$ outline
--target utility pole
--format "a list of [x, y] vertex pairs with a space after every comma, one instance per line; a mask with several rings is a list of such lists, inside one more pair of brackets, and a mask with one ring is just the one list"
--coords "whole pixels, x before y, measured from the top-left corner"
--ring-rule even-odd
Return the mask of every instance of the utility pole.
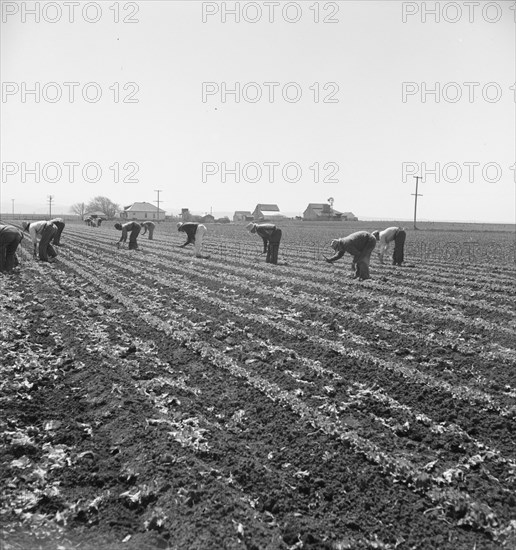
[[15, 216], [14, 215], [15, 210], [14, 205], [15, 199], [11, 199], [12, 203], [12, 217], [13, 221]]
[[414, 209], [414, 230], [418, 230], [416, 223], [417, 215], [417, 202], [418, 196], [424, 196], [420, 194], [418, 194], [418, 186], [419, 180], [423, 178], [420, 176], [413, 176], [416, 180], [416, 185], [415, 192], [416, 193], [412, 194], [415, 198]]
[[[155, 201], [153, 201], [157, 203], [157, 219], [159, 222], [160, 212], [160, 207], [159, 209], [160, 201], [160, 192], [161, 194], [162, 190], [154, 190], [157, 194], [157, 200]], [[161, 202], [163, 202], [162, 200]]]
[[52, 219], [52, 202], [54, 197], [52, 195], [48, 195], [49, 211], [49, 219]]

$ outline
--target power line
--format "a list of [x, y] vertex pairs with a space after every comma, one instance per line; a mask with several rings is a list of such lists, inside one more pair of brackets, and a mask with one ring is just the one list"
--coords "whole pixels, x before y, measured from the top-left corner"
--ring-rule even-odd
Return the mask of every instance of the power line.
[[52, 195], [48, 195], [49, 211], [49, 219], [52, 219], [52, 202], [54, 198]]
[[420, 194], [418, 194], [418, 187], [419, 179], [423, 179], [422, 178], [421, 176], [413, 176], [416, 180], [416, 184], [415, 193], [411, 194], [415, 197], [414, 208], [414, 229], [416, 230], [418, 229], [416, 224], [417, 216], [417, 202], [418, 196], [424, 196]]
[[163, 191], [161, 190], [154, 190], [157, 194], [157, 200], [153, 201], [157, 203], [157, 219], [159, 222], [160, 212], [160, 207], [159, 209], [160, 202], [164, 202], [162, 201], [160, 201], [160, 193]]

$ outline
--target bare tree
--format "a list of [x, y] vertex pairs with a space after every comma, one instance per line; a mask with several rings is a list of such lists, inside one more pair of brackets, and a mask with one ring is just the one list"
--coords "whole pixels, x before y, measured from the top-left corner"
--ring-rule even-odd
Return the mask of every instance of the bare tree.
[[112, 201], [106, 197], [101, 196], [97, 196], [88, 203], [87, 208], [87, 212], [102, 211], [108, 219], [114, 218], [120, 210], [120, 206]]
[[71, 206], [70, 209], [71, 212], [79, 216], [83, 219], [86, 212], [86, 204], [83, 202], [79, 203], [76, 203]]

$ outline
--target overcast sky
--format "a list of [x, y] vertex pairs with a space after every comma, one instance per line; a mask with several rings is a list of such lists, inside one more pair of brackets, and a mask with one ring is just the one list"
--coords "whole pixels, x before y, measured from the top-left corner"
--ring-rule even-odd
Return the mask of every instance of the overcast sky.
[[[184, 206], [197, 213], [254, 209], [256, 203], [276, 203], [285, 213], [300, 214], [309, 202], [324, 202], [333, 196], [335, 209], [354, 212], [359, 218], [412, 219], [415, 175], [422, 175], [418, 213], [420, 219], [515, 223], [516, 210], [515, 175], [515, 99], [515, 30], [513, 2], [468, 3], [426, 2], [426, 9], [437, 8], [437, 13], [424, 13], [423, 4], [396, 0], [329, 2], [203, 2], [199, 1], [81, 2], [2, 2], [1, 53], [1, 211], [10, 213], [15, 198], [15, 212], [48, 212], [47, 195], [53, 195], [53, 211], [66, 213], [71, 205], [101, 194], [124, 206], [136, 201], [154, 201], [159, 188], [165, 211], [177, 214]], [[224, 94], [223, 87], [238, 91]]]

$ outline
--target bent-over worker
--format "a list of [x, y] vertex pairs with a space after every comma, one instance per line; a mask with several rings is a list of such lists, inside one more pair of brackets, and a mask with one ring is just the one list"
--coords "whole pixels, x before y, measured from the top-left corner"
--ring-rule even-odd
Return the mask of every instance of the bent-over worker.
[[22, 226], [24, 231], [28, 232], [33, 244], [33, 255], [35, 259], [39, 252], [39, 260], [47, 262], [56, 257], [57, 253], [51, 243], [51, 242], [57, 231], [56, 225], [48, 221], [42, 220], [43, 221], [31, 222], [22, 222]]
[[384, 264], [384, 255], [388, 248], [390, 243], [394, 241], [394, 249], [392, 258], [394, 266], [395, 265], [401, 266], [404, 260], [404, 246], [406, 238], [406, 232], [404, 228], [400, 227], [396, 227], [392, 226], [382, 231], [373, 231], [372, 234], [380, 244], [378, 252], [380, 263]]
[[142, 235], [144, 235], [148, 232], [148, 240], [153, 240], [153, 233], [155, 228], [155, 224], [151, 221], [146, 221], [141, 224], [141, 225], [143, 229]]
[[278, 258], [279, 247], [282, 235], [282, 231], [273, 224], [267, 223], [257, 224], [251, 223], [246, 226], [246, 228], [249, 232], [258, 234], [263, 239], [263, 253], [267, 253], [266, 259], [266, 263], [277, 264]]
[[60, 238], [65, 226], [64, 220], [61, 218], [55, 218], [49, 221], [57, 228], [57, 230], [53, 238], [52, 243], [55, 246], [61, 246], [60, 239]]
[[19, 263], [16, 255], [16, 251], [23, 238], [23, 232], [19, 229], [17, 227], [7, 224], [0, 223], [0, 272], [11, 272]]
[[186, 233], [187, 237], [186, 241], [183, 245], [179, 245], [180, 248], [185, 248], [189, 244], [194, 244], [194, 248], [196, 257], [202, 257], [202, 253], [203, 241], [204, 237], [207, 232], [207, 228], [202, 224], [197, 223], [193, 222], [179, 222], [177, 225], [178, 232], [182, 232]]
[[376, 240], [373, 235], [365, 231], [358, 231], [344, 238], [336, 239], [331, 241], [331, 247], [335, 250], [336, 254], [330, 258], [325, 258], [326, 261], [331, 263], [341, 258], [347, 252], [353, 256], [353, 263], [355, 266], [355, 274], [354, 278], [359, 278], [359, 280], [364, 280], [370, 278], [369, 270], [370, 256], [376, 245]]
[[122, 231], [121, 237], [117, 244], [120, 248], [120, 244], [126, 242], [128, 233], [130, 232], [129, 243], [128, 250], [134, 250], [138, 249], [137, 238], [140, 232], [141, 227], [139, 223], [133, 221], [123, 224], [119, 223], [115, 223], [114, 226], [116, 229]]

